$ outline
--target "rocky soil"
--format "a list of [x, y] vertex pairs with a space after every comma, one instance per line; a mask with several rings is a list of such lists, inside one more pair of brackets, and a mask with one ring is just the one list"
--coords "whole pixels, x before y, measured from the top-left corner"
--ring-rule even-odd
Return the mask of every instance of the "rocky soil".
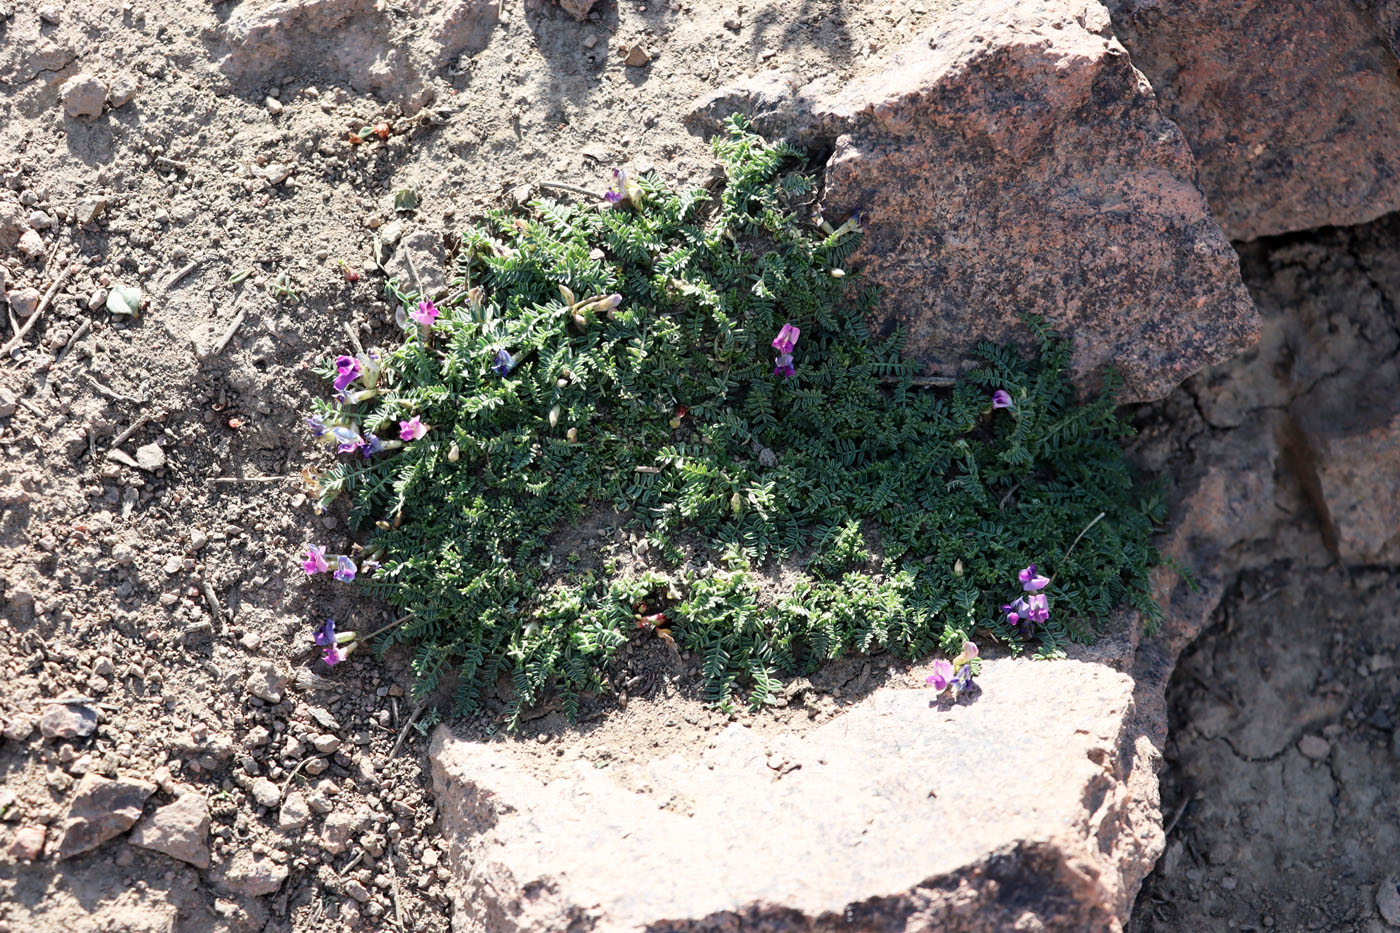
[[[1237, 238], [1370, 220], [1397, 206], [1391, 119], [1352, 120], [1396, 103], [1392, 3], [1343, 4], [1317, 42], [1288, 42], [1277, 71], [1239, 54], [1230, 73], [1211, 72], [1257, 3], [1223, 3], [1210, 23], [1165, 21], [1160, 3], [998, 3], [1035, 14], [985, 36], [959, 0], [689, 3], [283, 0], [0, 3], [0, 670], [0, 931], [431, 931], [552, 916], [595, 889], [531, 884], [559, 866], [533, 849], [496, 871], [472, 823], [515, 812], [498, 836], [520, 847], [570, 815], [536, 788], [555, 782], [581, 802], [613, 778], [676, 827], [757, 771], [771, 800], [827, 799], [831, 830], [863, 845], [840, 790], [868, 776], [898, 802], [877, 825], [895, 838], [913, 786], [939, 820], [976, 800], [895, 754], [877, 780], [852, 761], [824, 767], [831, 737], [861, 716], [939, 717], [943, 742], [1018, 723], [983, 705], [927, 709], [917, 669], [857, 658], [790, 685], [773, 715], [734, 723], [698, 702], [693, 663], [654, 638], [631, 646], [610, 698], [571, 727], [548, 705], [531, 713], [523, 735], [502, 738], [494, 709], [435, 736], [437, 775], [430, 773], [427, 723], [445, 696], [414, 703], [405, 654], [359, 654], [332, 671], [314, 661], [309, 632], [325, 616], [361, 632], [393, 621], [383, 608], [296, 569], [305, 543], [349, 544], [342, 514], [313, 515], [297, 474], [323, 455], [310, 449], [300, 414], [323, 386], [309, 368], [351, 343], [390, 340], [391, 309], [379, 299], [385, 272], [441, 289], [458, 226], [487, 208], [528, 199], [552, 181], [602, 191], [613, 163], [655, 168], [676, 185], [710, 178], [702, 96], [743, 81], [742, 107], [801, 130], [773, 99], [827, 100], [801, 111], [812, 145], [835, 152], [843, 210], [888, 194], [865, 260], [895, 278], [913, 249], [947, 290], [908, 291], [904, 319], [1035, 300], [1096, 335], [1083, 368], [1128, 359], [1135, 398], [1158, 398], [1179, 376], [1248, 344], [1257, 328], [1220, 229]], [[1164, 584], [1172, 612], [1156, 639], [1111, 638], [1098, 654], [1064, 662], [1097, 687], [1057, 699], [1032, 662], [991, 656], [987, 684], [1065, 704], [1068, 730], [1063, 806], [1074, 808], [1073, 849], [1008, 843], [975, 877], [914, 870], [938, 838], [902, 856], [901, 893], [843, 913], [793, 876], [785, 892], [811, 916], [777, 909], [747, 917], [754, 929], [925, 923], [1067, 929], [1118, 924], [1162, 843], [1153, 770], [1165, 742], [1165, 853], [1130, 919], [1137, 929], [1377, 929], [1400, 916], [1392, 879], [1398, 817], [1383, 789], [1396, 778], [1395, 561], [1400, 224], [1387, 220], [1234, 244], [1263, 327], [1259, 346], [1140, 410], [1135, 457], [1169, 479], [1177, 523], [1169, 547], [1202, 578], [1200, 594]], [[686, 851], [652, 865], [649, 838], [598, 837], [625, 859], [602, 867], [715, 915], [657, 928], [708, 929], [740, 922], [701, 876], [682, 881]], [[945, 155], [939, 184], [975, 206], [938, 214], [941, 236], [910, 246], [937, 198], [898, 179], [933, 141]], [[1222, 99], [1250, 112], [1283, 97], [1308, 119], [1262, 114], [1239, 139], [1215, 136]], [[1034, 99], [987, 89], [999, 72], [1066, 81]], [[942, 29], [937, 65], [898, 56], [905, 41]], [[906, 99], [880, 85], [891, 53], [922, 92]], [[1209, 624], [1171, 682], [1169, 743], [1159, 697], [1176, 657]], [[499, 900], [460, 900], [468, 876], [502, 885]], [[870, 728], [891, 746], [933, 754], [899, 728]], [[1334, 76], [1282, 94], [1269, 81], [1314, 71]], [[514, 792], [496, 810], [460, 788]], [[1113, 330], [1126, 302], [1146, 337]], [[792, 809], [748, 801], [746, 820]], [[866, 190], [862, 163], [893, 180]], [[611, 917], [659, 916], [618, 901]], [[964, 823], [962, 842], [1002, 838]], [[994, 745], [970, 760], [1007, 768]], [[986, 188], [983, 165], [1016, 184]], [[1167, 324], [1184, 307], [1194, 315], [1178, 335]], [[402, 189], [416, 193], [417, 209], [395, 210]], [[1370, 173], [1356, 186], [1344, 155]]]

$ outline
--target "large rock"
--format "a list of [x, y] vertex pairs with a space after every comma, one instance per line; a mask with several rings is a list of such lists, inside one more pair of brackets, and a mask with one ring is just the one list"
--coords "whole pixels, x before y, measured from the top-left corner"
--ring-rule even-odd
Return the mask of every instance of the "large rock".
[[805, 930], [833, 928], [854, 913], [871, 929], [903, 929], [911, 917], [936, 930], [1109, 929], [1125, 914], [1152, 858], [1124, 858], [1137, 845], [1124, 843], [1143, 831], [1138, 804], [1124, 788], [1123, 725], [1134, 683], [1108, 664], [1071, 660], [1052, 664], [1000, 658], [985, 664], [980, 699], [940, 708], [928, 689], [881, 688], [844, 715], [800, 737], [764, 738], [735, 723], [704, 750], [650, 762], [645, 785], [625, 784], [585, 763], [545, 785], [492, 745], [457, 740], [445, 726], [435, 733], [431, 751], [434, 779], [457, 871], [456, 922], [458, 929], [494, 931], [588, 929], [669, 931], [725, 929]]
[[1177, 128], [1159, 112], [1152, 90], [1110, 33], [1106, 10], [1093, 0], [999, 0], [959, 7], [915, 41], [849, 85], [826, 79], [798, 89], [782, 104], [783, 80], [774, 76], [702, 100], [691, 115], [703, 124], [730, 103], [753, 112], [760, 129], [835, 146], [826, 170], [825, 211], [835, 221], [862, 210], [869, 219], [869, 231], [853, 262], [884, 289], [876, 322], [885, 333], [901, 326], [907, 336], [906, 353], [948, 375], [966, 367], [978, 341], [1026, 338], [1019, 317], [1033, 311], [1073, 338], [1075, 374], [1091, 383], [1105, 366], [1116, 365], [1125, 380], [1123, 400], [1161, 398], [1192, 372], [1247, 348], [1258, 336], [1258, 317], [1239, 277], [1237, 256], [1213, 219], [1198, 186], [1191, 152]]
[[148, 782], [127, 778], [109, 779], [93, 773], [83, 775], [77, 786], [67, 816], [63, 822], [57, 857], [62, 860], [90, 850], [127, 830], [141, 818], [144, 801], [155, 791], [155, 786]]
[[1200, 165], [1200, 181], [1217, 219], [1230, 237], [1243, 240], [1312, 227], [1361, 223], [1400, 208], [1400, 82], [1394, 48], [1400, 36], [1400, 4], [1392, 0], [1220, 0], [1205, 3], [1186, 0], [1107, 0], [1116, 34], [1151, 81], [1167, 114], [1181, 127]]

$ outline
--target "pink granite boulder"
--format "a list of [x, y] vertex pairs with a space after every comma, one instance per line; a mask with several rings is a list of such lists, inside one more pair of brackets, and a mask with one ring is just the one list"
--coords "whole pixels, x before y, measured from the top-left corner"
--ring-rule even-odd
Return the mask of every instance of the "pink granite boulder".
[[1115, 32], [1154, 87], [1165, 113], [1180, 126], [1199, 163], [1201, 185], [1219, 222], [1230, 238], [1242, 240], [1326, 225], [1363, 223], [1400, 208], [1400, 81], [1394, 49], [1400, 38], [1400, 3], [1389, 0], [1229, 0], [1205, 3], [1182, 0], [1108, 0]]

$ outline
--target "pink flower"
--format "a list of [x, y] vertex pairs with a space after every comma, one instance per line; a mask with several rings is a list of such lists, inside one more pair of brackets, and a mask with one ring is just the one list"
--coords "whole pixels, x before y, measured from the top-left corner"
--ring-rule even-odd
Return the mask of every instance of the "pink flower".
[[1013, 404], [1010, 394], [1006, 390], [998, 389], [992, 393], [992, 400], [993, 408], [1011, 408]]
[[934, 662], [932, 675], [926, 678], [926, 683], [933, 685], [937, 691], [941, 692], [947, 688], [952, 681], [955, 673], [953, 665], [949, 660], [940, 659]]
[[1019, 598], [1012, 603], [1003, 605], [1001, 608], [1006, 615], [1006, 620], [1008, 624], [1015, 625], [1019, 623], [1022, 617], [1026, 616], [1029, 610], [1029, 607], [1025, 600]]
[[302, 564], [304, 570], [309, 575], [326, 572], [330, 569], [325, 557], [325, 546], [308, 546], [306, 550], [307, 559]]
[[427, 433], [428, 427], [421, 423], [419, 416], [416, 415], [409, 420], [399, 422], [401, 433], [401, 439], [405, 441], [413, 441], [419, 439]]
[[1029, 619], [1036, 623], [1042, 624], [1049, 620], [1048, 601], [1046, 595], [1042, 593], [1038, 593], [1031, 596], [1027, 601]]
[[440, 312], [432, 301], [420, 301], [416, 309], [408, 313], [411, 318], [425, 329], [430, 329], [436, 319], [440, 316]]
[[790, 323], [785, 323], [777, 336], [772, 342], [772, 346], [782, 355], [790, 355], [799, 339], [801, 330]]

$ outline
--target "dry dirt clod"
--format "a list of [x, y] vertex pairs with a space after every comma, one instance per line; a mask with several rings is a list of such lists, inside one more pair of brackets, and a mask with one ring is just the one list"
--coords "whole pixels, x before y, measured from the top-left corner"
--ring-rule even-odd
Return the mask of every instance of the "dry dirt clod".
[[193, 791], [185, 791], [173, 802], [154, 811], [136, 826], [129, 838], [130, 844], [163, 853], [202, 869], [210, 865], [209, 835], [210, 817], [207, 803], [202, 795]]
[[107, 99], [108, 89], [100, 80], [90, 74], [78, 74], [64, 82], [60, 91], [65, 111], [69, 117], [96, 117], [100, 115]]
[[16, 859], [26, 861], [36, 861], [41, 857], [47, 833], [47, 827], [42, 825], [21, 826], [17, 831], [7, 851], [10, 856]]
[[629, 67], [641, 67], [646, 65], [652, 60], [652, 56], [643, 44], [637, 43], [632, 46], [625, 51], [623, 59], [623, 63]]
[[80, 704], [52, 703], [44, 711], [40, 720], [40, 731], [46, 739], [63, 739], [84, 738], [92, 734], [96, 729], [99, 717], [96, 710]]
[[144, 802], [155, 790], [155, 784], [128, 778], [109, 779], [95, 774], [87, 774], [79, 781], [63, 824], [57, 857], [62, 860], [92, 849], [127, 830], [140, 819]]

